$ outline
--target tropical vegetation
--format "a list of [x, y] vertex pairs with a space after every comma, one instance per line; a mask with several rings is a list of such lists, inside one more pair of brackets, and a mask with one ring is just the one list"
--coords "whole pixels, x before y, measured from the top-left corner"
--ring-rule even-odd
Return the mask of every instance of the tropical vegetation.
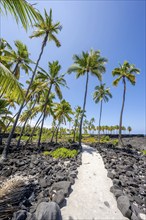
[[[62, 46], [57, 36], [62, 29], [60, 22], [54, 22], [52, 15], [52, 8], [48, 13], [45, 9], [43, 17], [31, 4], [24, 0], [11, 1], [9, 0], [1, 0], [1, 7], [0, 11], [5, 14], [10, 13], [14, 16], [15, 20], [23, 26], [25, 30], [33, 26], [35, 30], [30, 37], [31, 39], [41, 37], [42, 41], [41, 47], [36, 61], [31, 60], [29, 50], [25, 44], [20, 40], [15, 40], [13, 48], [6, 39], [0, 38], [0, 144], [3, 145], [2, 137], [7, 136], [1, 158], [6, 159], [14, 134], [17, 134], [17, 146], [20, 150], [22, 145], [27, 146], [31, 141], [36, 141], [36, 149], [40, 150], [43, 141], [56, 142], [60, 141], [79, 142], [80, 148], [83, 141], [94, 141], [102, 143], [111, 141], [109, 135], [119, 133], [119, 144], [122, 144], [122, 131], [128, 131], [129, 133], [133, 130], [130, 126], [126, 127], [122, 125], [122, 120], [124, 108], [126, 91], [126, 82], [128, 81], [134, 86], [136, 81], [134, 74], [141, 72], [132, 64], [130, 64], [126, 61], [121, 65], [112, 71], [112, 76], [117, 76], [112, 85], [117, 86], [121, 80], [124, 86], [122, 107], [120, 117], [120, 121], [119, 125], [101, 125], [101, 121], [103, 102], [108, 102], [112, 95], [110, 92], [110, 88], [105, 85], [103, 77], [106, 70], [107, 59], [101, 56], [100, 50], [83, 51], [80, 55], [73, 55], [73, 64], [67, 68], [66, 73], [61, 73], [61, 66], [58, 60], [52, 61], [51, 54], [48, 53], [48, 60], [45, 62], [49, 65], [47, 70], [40, 66], [40, 62], [47, 44], [52, 40], [57, 48]], [[66, 75], [72, 73], [76, 73], [77, 80], [82, 76], [86, 77], [83, 103], [82, 107], [78, 105], [73, 107], [68, 101], [64, 99], [62, 89], [68, 89]], [[93, 95], [93, 99], [97, 105], [100, 101], [100, 114], [88, 119], [86, 109], [89, 82], [90, 76], [94, 76], [97, 82]], [[64, 148], [60, 148], [52, 153], [44, 153], [44, 155], [51, 155], [54, 157], [71, 157], [76, 156], [76, 152], [67, 152]], [[26, 73], [26, 82], [20, 83], [21, 72]], [[45, 121], [53, 124], [50, 128], [45, 128]], [[96, 125], [97, 118], [99, 121], [98, 125]], [[113, 144], [118, 144], [116, 139]], [[16, 112], [15, 116], [13, 108]], [[96, 137], [98, 133], [98, 140]]]
[[129, 64], [129, 62], [125, 61], [122, 66], [120, 63], [120, 67], [115, 68], [112, 72], [112, 74], [115, 78], [115, 75], [117, 78], [113, 81], [113, 85], [116, 86], [118, 85], [121, 80], [122, 82], [124, 87], [123, 94], [123, 98], [121, 111], [120, 115], [119, 130], [119, 145], [124, 145], [122, 141], [122, 121], [124, 108], [126, 92], [126, 81], [130, 82], [132, 84], [130, 85], [135, 85], [136, 81], [136, 78], [134, 74], [139, 74], [140, 72], [140, 70], [136, 68], [134, 64]]

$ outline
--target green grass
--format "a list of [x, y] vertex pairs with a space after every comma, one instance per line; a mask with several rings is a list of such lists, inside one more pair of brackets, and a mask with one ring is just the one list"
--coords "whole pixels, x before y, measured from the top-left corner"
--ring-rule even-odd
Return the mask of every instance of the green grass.
[[43, 154], [44, 156], [48, 156], [49, 155], [53, 157], [54, 158], [72, 158], [76, 156], [77, 156], [78, 152], [77, 150], [70, 150], [63, 147], [61, 148], [59, 148], [55, 150], [52, 152], [44, 151]]

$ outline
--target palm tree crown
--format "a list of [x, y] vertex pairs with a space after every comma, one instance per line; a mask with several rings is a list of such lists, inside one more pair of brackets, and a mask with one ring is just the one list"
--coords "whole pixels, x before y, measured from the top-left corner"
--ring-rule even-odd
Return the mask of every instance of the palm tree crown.
[[82, 52], [82, 54], [81, 56], [75, 55], [73, 56], [74, 64], [68, 69], [68, 73], [76, 72], [76, 78], [78, 78], [82, 75], [83, 75], [88, 72], [89, 72], [93, 75], [95, 75], [100, 81], [102, 78], [101, 72], [102, 73], [106, 72], [105, 71], [105, 66], [104, 66], [107, 61], [107, 59], [103, 57], [100, 56], [100, 51], [89, 50], [91, 51], [89, 52]]
[[59, 41], [56, 37], [55, 34], [57, 34], [60, 30], [61, 32], [62, 26], [61, 27], [60, 22], [53, 23], [52, 18], [52, 11], [50, 8], [50, 14], [48, 15], [45, 9], [44, 11], [45, 15], [44, 19], [40, 14], [40, 18], [36, 24], [34, 25], [37, 29], [30, 37], [30, 38], [44, 36], [45, 38], [44, 42], [46, 45], [47, 40], [51, 41], [52, 40], [54, 41], [57, 47], [60, 47], [61, 45]]
[[68, 73], [76, 72], [76, 78], [78, 78], [86, 74], [86, 81], [85, 92], [84, 97], [83, 110], [80, 123], [79, 142], [80, 147], [81, 145], [82, 133], [82, 129], [83, 119], [85, 111], [87, 95], [88, 85], [89, 77], [89, 73], [90, 73], [98, 78], [99, 81], [103, 80], [102, 79], [102, 73], [104, 73], [106, 69], [105, 68], [105, 64], [107, 61], [107, 59], [100, 56], [100, 51], [89, 50], [91, 51], [89, 52], [82, 52], [82, 56], [74, 55], [73, 60], [74, 60], [74, 64], [68, 69]]
[[99, 85], [101, 86], [96, 86], [95, 89], [93, 96], [93, 99], [95, 102], [96, 103], [100, 102], [102, 99], [104, 102], [108, 102], [109, 98], [112, 98], [112, 96], [110, 92], [110, 88], [105, 88], [105, 83], [103, 84]]
[[[28, 65], [31, 63], [33, 63], [31, 59], [29, 57], [29, 53], [26, 45], [21, 42], [22, 41], [17, 40], [16, 42], [15, 40], [15, 45], [17, 49], [17, 52], [11, 49], [12, 50], [5, 50], [4, 55], [2, 58], [3, 61], [7, 61], [8, 65], [8, 66], [11, 70], [14, 75], [15, 75], [16, 79], [19, 79], [20, 77], [20, 68], [23, 69], [27, 75], [29, 71], [32, 71], [31, 67]], [[14, 68], [12, 71], [12, 67], [14, 66]], [[14, 65], [15, 63], [15, 67]]]
[[120, 63], [120, 67], [116, 68], [112, 71], [112, 75], [115, 76], [117, 76], [117, 80], [116, 78], [113, 82], [114, 87], [115, 86], [117, 86], [120, 80], [124, 80], [126, 79], [133, 85], [135, 85], [136, 81], [136, 78], [134, 74], [139, 74], [140, 72], [140, 70], [136, 68], [134, 64], [129, 64], [126, 60], [122, 66]]

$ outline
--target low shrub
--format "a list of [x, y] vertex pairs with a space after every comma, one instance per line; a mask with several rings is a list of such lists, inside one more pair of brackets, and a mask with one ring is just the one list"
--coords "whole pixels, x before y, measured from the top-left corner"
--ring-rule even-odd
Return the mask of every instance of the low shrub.
[[75, 157], [78, 153], [78, 151], [76, 150], [70, 150], [63, 147], [61, 148], [59, 148], [54, 151], [49, 153], [53, 158], [71, 158]]
[[72, 139], [70, 137], [68, 140], [69, 143], [72, 143]]
[[143, 150], [141, 151], [143, 155], [146, 155], [146, 150]]
[[46, 156], [50, 155], [50, 152], [49, 151], [45, 151], [44, 150], [43, 155]]
[[118, 144], [118, 139], [114, 139], [114, 141], [113, 139], [111, 143], [115, 146], [119, 145]]

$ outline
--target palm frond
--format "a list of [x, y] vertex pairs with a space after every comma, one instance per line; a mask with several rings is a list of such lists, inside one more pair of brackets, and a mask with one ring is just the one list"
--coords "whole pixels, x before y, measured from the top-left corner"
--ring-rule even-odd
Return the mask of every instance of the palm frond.
[[25, 0], [19, 0], [15, 1], [9, 0], [1, 0], [2, 9], [0, 10], [4, 9], [4, 10], [7, 15], [8, 12], [12, 14], [14, 17], [17, 23], [20, 21], [24, 28], [27, 30], [30, 25], [32, 26], [33, 22], [39, 20], [40, 18], [40, 14], [38, 10], [37, 10], [30, 4]]
[[120, 77], [119, 77], [113, 81], [113, 85], [116, 86], [117, 86], [122, 77], [121, 75]]
[[8, 69], [1, 63], [0, 64], [0, 92], [1, 96], [3, 94], [7, 94], [8, 96], [11, 95], [11, 98], [15, 100], [17, 103], [21, 103], [24, 98], [24, 94], [19, 82], [16, 79]]

